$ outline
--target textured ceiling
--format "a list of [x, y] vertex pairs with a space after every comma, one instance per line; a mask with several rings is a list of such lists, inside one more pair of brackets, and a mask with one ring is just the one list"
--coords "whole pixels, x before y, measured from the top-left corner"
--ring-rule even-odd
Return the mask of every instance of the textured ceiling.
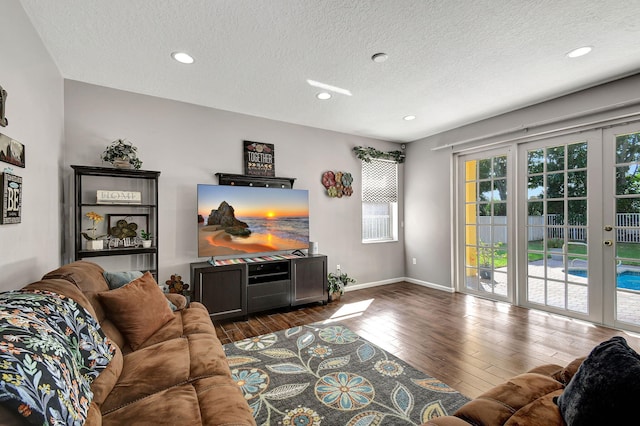
[[[271, 119], [393, 141], [407, 142], [595, 85], [640, 71], [640, 0], [532, 0], [142, 0], [20, 0], [64, 78]], [[337, 94], [322, 102], [314, 97], [320, 90], [307, 84], [308, 79], [348, 89], [353, 96]], [[182, 49], [197, 59], [193, 65], [181, 65], [170, 58], [171, 52]], [[564, 54], [586, 44], [595, 47], [590, 55], [570, 60]], [[374, 63], [370, 57], [377, 52], [385, 52], [389, 58], [385, 63]], [[417, 115], [415, 121], [403, 121], [403, 115]]]

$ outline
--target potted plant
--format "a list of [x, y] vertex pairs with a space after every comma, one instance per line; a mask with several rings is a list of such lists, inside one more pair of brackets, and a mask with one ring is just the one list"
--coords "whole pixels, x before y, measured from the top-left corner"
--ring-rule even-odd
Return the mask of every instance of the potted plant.
[[149, 233], [143, 229], [140, 232], [141, 238], [143, 239], [142, 244], [143, 248], [147, 248], [151, 247], [152, 241], [152, 234]]
[[96, 235], [96, 224], [104, 220], [103, 216], [102, 216], [95, 212], [91, 211], [84, 215], [92, 221], [92, 226], [86, 230], [91, 232], [90, 233], [84, 232], [81, 233], [83, 237], [87, 240], [86, 246], [87, 250], [101, 250], [103, 247], [103, 241], [99, 239], [105, 235]]
[[357, 281], [353, 278], [349, 277], [346, 273], [329, 273], [327, 277], [328, 279], [328, 287], [329, 297], [331, 301], [339, 300], [344, 291], [344, 287], [345, 287], [350, 283], [354, 283]]
[[130, 142], [125, 139], [117, 139], [108, 146], [105, 149], [100, 158], [104, 161], [110, 163], [117, 168], [131, 168], [140, 169], [142, 162], [137, 156], [137, 148]]

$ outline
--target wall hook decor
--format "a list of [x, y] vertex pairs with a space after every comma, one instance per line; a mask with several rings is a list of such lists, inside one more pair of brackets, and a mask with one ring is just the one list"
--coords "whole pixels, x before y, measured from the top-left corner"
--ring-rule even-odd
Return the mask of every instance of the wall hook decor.
[[6, 103], [6, 99], [8, 95], [7, 91], [2, 88], [2, 86], [0, 86], [0, 126], [5, 127], [8, 125], [8, 119], [6, 118], [5, 107]]

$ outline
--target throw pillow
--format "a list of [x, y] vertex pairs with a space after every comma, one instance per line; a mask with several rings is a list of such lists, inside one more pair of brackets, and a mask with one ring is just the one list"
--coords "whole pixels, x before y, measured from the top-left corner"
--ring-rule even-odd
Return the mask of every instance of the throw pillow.
[[563, 417], [568, 426], [583, 425], [626, 424], [624, 419], [631, 419], [635, 417], [635, 406], [637, 398], [640, 393], [640, 355], [631, 348], [623, 337], [617, 336], [597, 345], [580, 366], [562, 394], [554, 400], [558, 406]]
[[165, 324], [175, 317], [169, 306], [166, 298], [153, 277], [149, 272], [145, 272], [143, 276], [117, 289], [99, 293], [100, 298], [107, 311], [110, 318], [126, 338], [133, 350], [137, 350], [145, 341]]
[[104, 271], [103, 275], [108, 284], [110, 290], [112, 290], [123, 286], [134, 280], [143, 276], [143, 273], [139, 271], [132, 271], [112, 272]]

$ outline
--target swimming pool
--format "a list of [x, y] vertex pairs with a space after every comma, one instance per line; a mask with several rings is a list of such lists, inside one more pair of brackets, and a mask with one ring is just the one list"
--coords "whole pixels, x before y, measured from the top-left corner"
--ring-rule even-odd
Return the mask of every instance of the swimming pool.
[[[624, 271], [619, 273], [617, 277], [617, 287], [620, 288], [640, 291], [640, 272], [630, 271]], [[568, 272], [571, 275], [583, 277], [587, 277], [587, 271], [583, 269], [569, 269]]]

